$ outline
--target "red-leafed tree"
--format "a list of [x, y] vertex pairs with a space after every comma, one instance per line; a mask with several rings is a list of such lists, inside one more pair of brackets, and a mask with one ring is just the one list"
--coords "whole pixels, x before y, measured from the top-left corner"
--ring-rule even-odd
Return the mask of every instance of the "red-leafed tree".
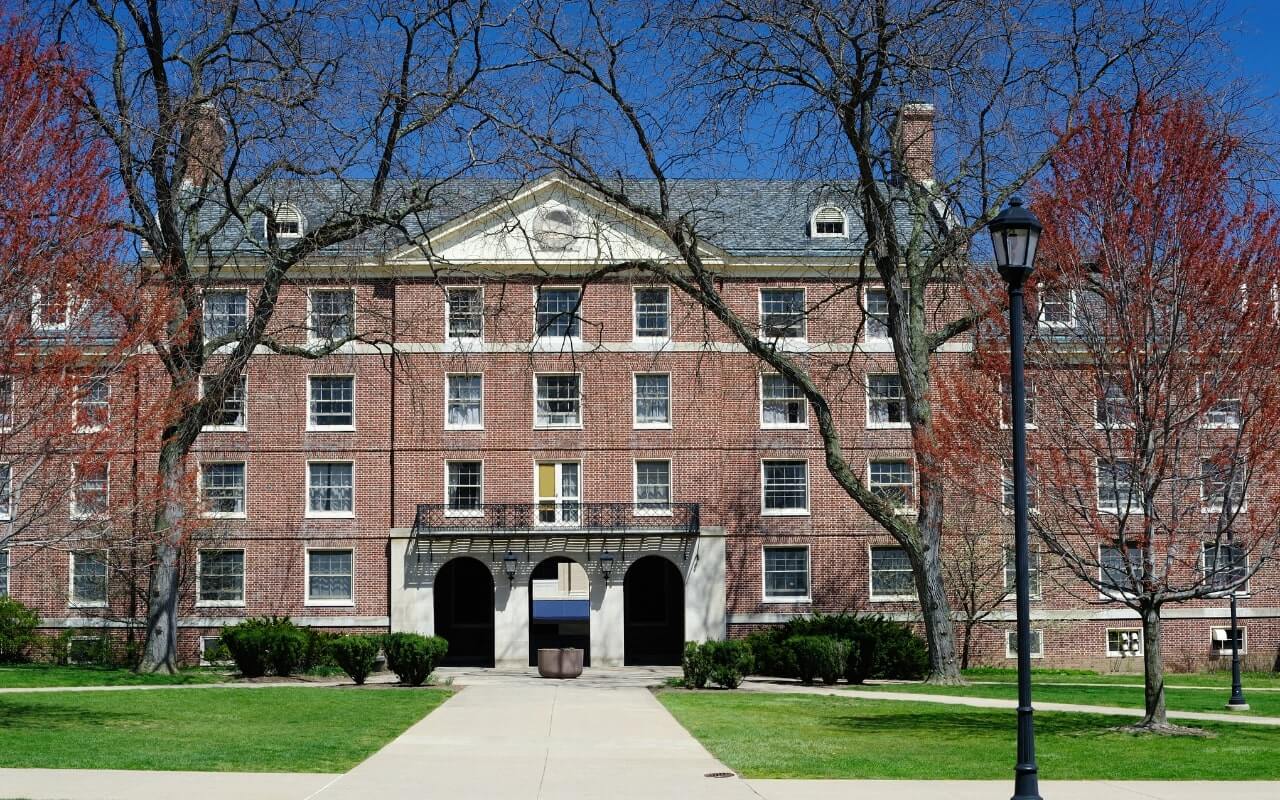
[[[1028, 341], [1028, 380], [1034, 391], [1034, 429], [1028, 436], [1036, 512], [1031, 521], [1049, 556], [1077, 579], [1080, 597], [1094, 603], [1126, 605], [1141, 617], [1141, 636], [1118, 643], [1144, 660], [1146, 713], [1139, 729], [1167, 730], [1161, 649], [1161, 615], [1165, 606], [1236, 592], [1275, 551], [1280, 505], [1275, 478], [1280, 444], [1280, 328], [1276, 294], [1280, 268], [1280, 224], [1276, 211], [1234, 179], [1239, 144], [1200, 102], [1142, 97], [1129, 106], [1105, 104], [1093, 108], [1083, 129], [1052, 161], [1050, 174], [1032, 198], [1045, 227], [1038, 260], [1036, 314]], [[949, 403], [957, 480], [1001, 503], [1000, 473], [1009, 435], [994, 404], [1009, 365], [1002, 320], [993, 319], [976, 357], [986, 379], [961, 385]]]

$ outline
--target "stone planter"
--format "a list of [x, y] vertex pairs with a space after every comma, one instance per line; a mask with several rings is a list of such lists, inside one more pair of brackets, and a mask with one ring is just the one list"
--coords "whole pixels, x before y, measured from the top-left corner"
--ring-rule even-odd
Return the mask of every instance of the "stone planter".
[[538, 670], [541, 677], [557, 679], [569, 679], [579, 677], [583, 670], [584, 650], [577, 648], [547, 648], [538, 650]]

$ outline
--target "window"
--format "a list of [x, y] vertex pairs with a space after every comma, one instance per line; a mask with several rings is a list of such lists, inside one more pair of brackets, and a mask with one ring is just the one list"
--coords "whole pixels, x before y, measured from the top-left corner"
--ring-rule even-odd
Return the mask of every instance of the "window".
[[1133, 408], [1120, 381], [1113, 379], [1103, 379], [1096, 402], [1096, 427], [1111, 428], [1132, 426], [1136, 420]]
[[1131, 462], [1125, 461], [1110, 462], [1099, 460], [1097, 466], [1098, 509], [1102, 511], [1116, 514], [1125, 513], [1143, 514], [1143, 498], [1141, 485], [1135, 485], [1138, 477]]
[[350, 430], [354, 429], [354, 376], [309, 376], [309, 401], [308, 430], [323, 430], [327, 429]]
[[69, 287], [61, 289], [37, 289], [32, 292], [31, 321], [32, 328], [41, 332], [64, 331], [70, 326], [72, 304]]
[[79, 433], [90, 433], [104, 430], [109, 423], [110, 411], [110, 387], [107, 378], [103, 376], [92, 376], [81, 381], [76, 388], [77, 395], [73, 403], [73, 410], [75, 430]]
[[1242, 402], [1238, 399], [1219, 399], [1210, 406], [1205, 413], [1204, 426], [1210, 428], [1219, 428], [1232, 429], [1239, 428], [1242, 417]]
[[482, 462], [476, 461], [448, 461], [446, 465], [446, 514], [452, 516], [478, 516], [482, 514], [483, 491]]
[[846, 220], [844, 212], [840, 208], [833, 206], [824, 206], [817, 209], [813, 214], [811, 228], [813, 236], [817, 238], [846, 237]]
[[353, 550], [307, 550], [307, 591], [305, 601], [308, 605], [351, 605], [353, 601]]
[[197, 577], [197, 605], [216, 606], [238, 606], [244, 604], [245, 552], [239, 549], [229, 550], [200, 550], [198, 554]]
[[635, 334], [636, 339], [657, 338], [668, 338], [670, 334], [670, 293], [667, 287], [641, 287], [634, 290], [635, 318]]
[[277, 238], [300, 238], [304, 232], [304, 221], [302, 215], [296, 207], [285, 204], [276, 208], [274, 212], [274, 220], [269, 219], [265, 221], [269, 234], [273, 233]]
[[352, 291], [343, 289], [313, 289], [310, 293], [309, 335], [312, 341], [338, 341], [350, 338], [354, 332], [354, 297]]
[[670, 377], [666, 374], [635, 374], [634, 379], [634, 425], [638, 428], [671, 428], [670, 387]]
[[866, 340], [886, 340], [890, 338], [888, 325], [889, 303], [887, 290], [867, 288], [865, 292], [865, 314], [864, 335]]
[[0, 550], [0, 597], [7, 597], [9, 593], [10, 550]]
[[108, 601], [107, 566], [105, 554], [101, 552], [76, 552], [71, 554], [70, 565], [70, 606], [106, 606]]
[[[1032, 629], [1030, 632], [1030, 658], [1043, 658], [1043, 640], [1042, 631], [1038, 629]], [[1018, 653], [1017, 644], [1017, 630], [1005, 630], [1006, 642], [1006, 658], [1012, 659], [1017, 657]]]
[[205, 504], [207, 516], [243, 517], [245, 513], [245, 463], [207, 463], [201, 465], [201, 494]]
[[761, 335], [765, 338], [779, 338], [804, 339], [806, 335], [805, 302], [805, 291], [801, 289], [761, 289], [760, 294]]
[[1138, 545], [1129, 545], [1123, 548], [1116, 546], [1101, 546], [1099, 555], [1100, 571], [1100, 581], [1103, 595], [1126, 594], [1134, 581], [1128, 576], [1132, 573], [1139, 580], [1143, 573], [1142, 550]]
[[201, 636], [200, 641], [201, 654], [200, 659], [201, 666], [211, 666], [230, 665], [234, 663], [230, 653], [222, 642], [220, 636]]
[[541, 211], [533, 223], [533, 239], [537, 249], [549, 251], [568, 251], [575, 245], [578, 237], [578, 226], [574, 215], [568, 209], [554, 208]]
[[582, 321], [580, 316], [581, 288], [544, 288], [537, 289], [536, 316], [536, 336], [550, 338], [580, 338]]
[[[1014, 486], [1012, 461], [1007, 459], [1003, 462], [1002, 477], [1002, 510], [1009, 514], [1014, 512]], [[1035, 511], [1037, 504], [1037, 484], [1035, 471], [1033, 465], [1027, 465], [1027, 506], [1029, 511]]]
[[456, 374], [446, 376], [446, 417], [445, 428], [450, 429], [470, 429], [477, 430], [483, 428], [483, 377], [478, 374]]
[[1143, 643], [1141, 629], [1124, 629], [1106, 629], [1106, 654], [1110, 657], [1134, 657], [1143, 655]]
[[893, 505], [909, 509], [914, 504], [913, 473], [910, 462], [905, 460], [872, 460], [869, 465], [869, 485], [872, 492]]
[[[1012, 427], [1012, 385], [1008, 378], [1000, 377], [1001, 426], [1006, 429]], [[1024, 382], [1025, 401], [1024, 408], [1025, 426], [1032, 429], [1035, 425], [1036, 383], [1034, 377], [1025, 377]]]
[[15, 400], [15, 391], [13, 378], [9, 376], [0, 376], [0, 432], [9, 431], [14, 424]]
[[910, 600], [915, 598], [916, 592], [913, 571], [905, 549], [895, 546], [877, 546], [870, 548], [870, 595], [872, 600]]
[[580, 521], [580, 503], [581, 499], [580, 478], [580, 465], [576, 462], [543, 462], [537, 464], [537, 485], [538, 519], [539, 524], [577, 525]]
[[204, 298], [203, 321], [204, 335], [206, 339], [217, 339], [233, 336], [243, 331], [247, 327], [248, 315], [247, 293], [241, 289], [232, 291], [210, 291], [205, 293]]
[[799, 460], [762, 461], [763, 489], [763, 514], [796, 515], [808, 514], [808, 502], [807, 461]]
[[353, 462], [308, 462], [308, 499], [307, 516], [316, 517], [350, 517], [354, 515]]
[[1242, 546], [1235, 544], [1206, 542], [1202, 549], [1202, 567], [1205, 577], [1207, 587], [1225, 594], [1233, 592], [1240, 594], [1248, 594], [1247, 578], [1249, 573], [1247, 553]]
[[451, 287], [446, 290], [447, 320], [446, 336], [451, 339], [481, 339], [483, 335], [483, 294], [481, 288], [463, 287]]
[[908, 427], [904, 396], [900, 376], [896, 374], [868, 374], [867, 379], [867, 424], [869, 428]]
[[807, 402], [799, 386], [784, 376], [776, 374], [761, 374], [761, 425], [765, 428], [807, 428]]
[[6, 521], [12, 518], [12, 469], [10, 464], [6, 463], [0, 463], [0, 521]]
[[810, 598], [809, 563], [809, 548], [805, 546], [765, 546], [763, 553], [764, 601], [769, 602], [808, 602]]
[[1201, 465], [1202, 485], [1202, 510], [1207, 513], [1221, 513], [1225, 510], [1229, 514], [1234, 514], [1244, 509], [1247, 504], [1246, 491], [1246, 466], [1238, 463], [1222, 464], [1213, 459], [1202, 459]]
[[[245, 430], [247, 426], [247, 377], [242, 375], [236, 380], [232, 381], [224, 397], [221, 405], [215, 412], [205, 430]], [[202, 394], [208, 382], [213, 380], [213, 376], [201, 376], [201, 386]]]
[[[1011, 598], [1016, 591], [1016, 570], [1015, 551], [1013, 547], [1005, 547], [1004, 552], [1004, 588], [1007, 595]], [[1031, 598], [1040, 598], [1041, 592], [1040, 552], [1032, 548], [1029, 552], [1029, 589]]]
[[581, 408], [581, 387], [580, 376], [576, 374], [565, 374], [561, 375], [535, 375], [536, 398], [535, 411], [535, 427], [574, 427], [582, 425]]
[[1247, 653], [1247, 628], [1212, 627], [1210, 640], [1211, 654], [1217, 656], [1230, 656], [1233, 652], [1233, 647], [1242, 655]]
[[666, 515], [672, 512], [671, 463], [666, 460], [644, 460], [635, 462], [635, 514], [640, 515]]
[[1047, 290], [1041, 294], [1039, 310], [1039, 327], [1044, 330], [1049, 330], [1071, 328], [1074, 323], [1074, 293], [1068, 290]]
[[73, 467], [74, 486], [71, 496], [71, 518], [75, 520], [98, 518], [106, 515], [109, 507], [109, 470], [107, 464], [93, 465], [82, 464]]

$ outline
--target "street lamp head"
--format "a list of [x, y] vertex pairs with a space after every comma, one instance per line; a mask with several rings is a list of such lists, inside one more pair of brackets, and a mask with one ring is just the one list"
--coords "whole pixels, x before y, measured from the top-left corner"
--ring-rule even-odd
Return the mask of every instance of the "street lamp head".
[[503, 557], [504, 570], [511, 584], [513, 585], [517, 571], [518, 557], [512, 552], [509, 549]]
[[598, 559], [601, 572], [607, 584], [610, 579], [615, 559], [610, 552], [606, 550], [600, 554]]
[[1003, 278], [1010, 283], [1022, 284], [1029, 277], [1034, 268], [1039, 236], [1043, 228], [1037, 217], [1023, 206], [1022, 198], [1013, 197], [1006, 208], [988, 224], [997, 268]]

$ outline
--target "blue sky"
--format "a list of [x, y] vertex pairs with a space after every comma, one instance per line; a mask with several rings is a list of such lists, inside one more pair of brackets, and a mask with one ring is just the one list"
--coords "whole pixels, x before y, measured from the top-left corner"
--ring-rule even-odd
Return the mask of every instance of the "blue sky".
[[1280, 95], [1280, 0], [1227, 0], [1225, 8], [1229, 31], [1228, 38], [1239, 60], [1238, 68], [1241, 73], [1259, 81], [1259, 94], [1266, 96]]

